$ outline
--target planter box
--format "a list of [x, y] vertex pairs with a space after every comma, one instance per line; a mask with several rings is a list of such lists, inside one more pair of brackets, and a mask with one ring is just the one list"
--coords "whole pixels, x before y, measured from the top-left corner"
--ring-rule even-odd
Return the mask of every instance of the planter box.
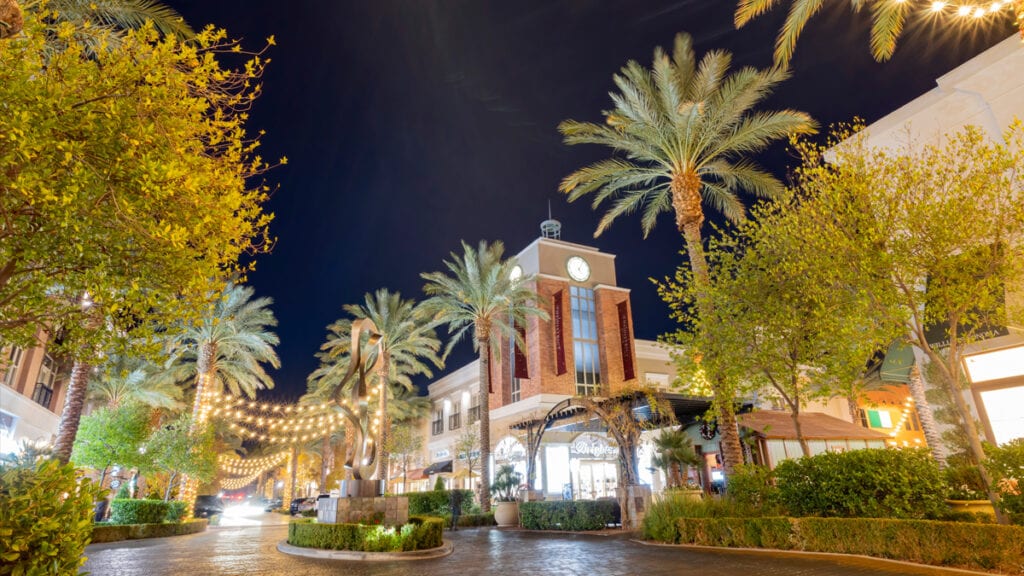
[[946, 502], [954, 512], [966, 512], [975, 514], [980, 513], [994, 516], [995, 512], [992, 503], [988, 500], [959, 500], [947, 499]]

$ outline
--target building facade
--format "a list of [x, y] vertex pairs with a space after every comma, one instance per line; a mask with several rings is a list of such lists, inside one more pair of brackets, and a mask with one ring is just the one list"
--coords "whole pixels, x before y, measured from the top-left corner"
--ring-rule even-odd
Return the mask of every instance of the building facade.
[[0, 421], [0, 454], [4, 455], [16, 452], [22, 442], [50, 442], [56, 434], [67, 386], [68, 370], [62, 361], [47, 351], [46, 344], [51, 336], [41, 329], [37, 336], [38, 345], [30, 348], [23, 348], [10, 345], [0, 346]]

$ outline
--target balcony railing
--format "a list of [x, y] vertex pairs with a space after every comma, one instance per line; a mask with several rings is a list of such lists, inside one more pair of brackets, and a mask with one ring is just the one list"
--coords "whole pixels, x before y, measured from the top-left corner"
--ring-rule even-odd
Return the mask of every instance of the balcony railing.
[[459, 428], [461, 424], [461, 413], [456, 413], [449, 416], [449, 430], [455, 430]]

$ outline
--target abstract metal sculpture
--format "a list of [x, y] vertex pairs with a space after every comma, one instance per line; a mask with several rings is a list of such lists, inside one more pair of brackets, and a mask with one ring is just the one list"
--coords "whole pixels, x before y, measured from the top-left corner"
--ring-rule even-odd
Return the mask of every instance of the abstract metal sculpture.
[[[352, 448], [343, 466], [352, 473], [352, 480], [343, 484], [344, 496], [375, 496], [383, 493], [383, 482], [377, 478], [377, 461], [380, 455], [380, 443], [383, 415], [378, 413], [379, 395], [385, 393], [383, 381], [368, 389], [366, 381], [367, 373], [378, 373], [384, 360], [382, 336], [373, 322], [368, 319], [359, 319], [352, 322], [351, 333], [351, 358], [347, 372], [331, 394], [336, 405], [352, 426], [354, 435]], [[364, 333], [368, 336], [366, 342], [361, 343]], [[369, 368], [365, 363], [372, 358], [373, 362]]]

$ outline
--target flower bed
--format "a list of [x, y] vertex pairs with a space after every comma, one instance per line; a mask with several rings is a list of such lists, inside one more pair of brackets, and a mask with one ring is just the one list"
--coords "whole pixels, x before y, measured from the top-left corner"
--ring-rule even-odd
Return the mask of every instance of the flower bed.
[[343, 550], [369, 552], [396, 552], [422, 550], [440, 547], [443, 543], [442, 536], [445, 522], [441, 518], [412, 516], [409, 523], [400, 527], [358, 524], [320, 524], [310, 519], [293, 520], [289, 525], [287, 543], [293, 546], [331, 550]]
[[666, 530], [664, 526], [644, 525], [644, 537], [664, 542], [715, 546], [765, 548], [866, 555], [933, 565], [998, 571], [1010, 574], [1024, 574], [1024, 527], [918, 520], [867, 518], [804, 518], [765, 517], [761, 518], [679, 518], [675, 520], [675, 530]]
[[600, 530], [615, 522], [619, 516], [619, 506], [616, 500], [598, 500], [596, 501], [572, 501], [526, 502], [519, 504], [520, 520], [523, 528], [537, 530], [560, 530], [577, 531]]
[[97, 524], [93, 526], [91, 543], [97, 543], [112, 542], [131, 539], [139, 539], [174, 536], [192, 534], [204, 531], [208, 524], [207, 519], [194, 519], [179, 523], [114, 524]]

